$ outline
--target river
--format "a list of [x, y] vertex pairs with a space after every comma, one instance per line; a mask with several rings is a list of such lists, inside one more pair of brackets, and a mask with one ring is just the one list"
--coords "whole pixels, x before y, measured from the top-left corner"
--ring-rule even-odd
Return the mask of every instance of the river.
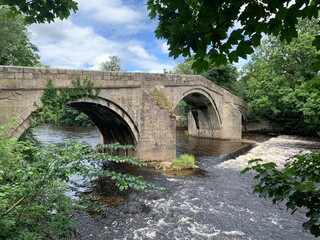
[[[130, 169], [133, 173], [142, 175], [151, 182], [167, 189], [163, 192], [150, 189], [142, 191], [132, 191], [122, 194], [109, 197], [102, 215], [96, 216], [83, 212], [75, 213], [73, 219], [77, 222], [81, 239], [122, 239], [164, 239], [196, 239], [285, 239], [315, 239], [312, 235], [302, 230], [302, 224], [305, 219], [303, 212], [298, 211], [293, 215], [287, 211], [284, 204], [273, 205], [270, 199], [264, 199], [252, 194], [251, 186], [254, 184], [253, 173], [242, 175], [238, 172], [245, 167], [248, 160], [259, 157], [268, 161], [277, 161], [281, 164], [288, 157], [299, 152], [304, 149], [320, 149], [320, 143], [316, 140], [309, 140], [302, 138], [289, 136], [267, 137], [259, 135], [247, 135], [243, 137], [257, 142], [254, 146], [246, 141], [231, 141], [195, 138], [186, 136], [181, 130], [177, 134], [177, 153], [190, 153], [195, 155], [197, 164], [200, 169], [192, 174], [183, 174], [153, 171], [146, 168], [142, 169]], [[99, 144], [99, 132], [94, 128], [83, 128], [40, 126], [33, 131], [37, 139], [43, 144], [56, 143], [62, 143], [71, 138], [81, 141], [85, 141], [93, 145]]]

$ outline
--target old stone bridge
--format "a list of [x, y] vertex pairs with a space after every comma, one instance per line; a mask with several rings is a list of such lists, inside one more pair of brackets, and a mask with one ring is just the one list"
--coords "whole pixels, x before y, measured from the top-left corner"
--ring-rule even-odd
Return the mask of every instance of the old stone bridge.
[[[94, 122], [101, 132], [102, 139], [105, 143], [118, 142], [125, 144], [132, 144], [136, 147], [134, 154], [143, 161], [159, 161], [163, 162], [170, 161], [176, 156], [176, 122], [173, 110], [181, 100], [185, 101], [191, 110], [188, 117], [188, 131], [190, 135], [209, 138], [232, 139], [241, 139], [242, 121], [248, 107], [242, 100], [204, 78], [199, 76], [121, 72], [111, 72], [80, 70], [0, 66], [0, 124], [4, 124], [13, 118], [19, 117], [18, 124], [11, 129], [10, 136], [18, 138], [29, 126], [31, 113], [41, 106], [41, 97], [48, 80], [52, 79], [55, 87], [63, 88], [72, 86], [71, 81], [77, 78], [84, 79], [86, 78], [94, 82], [94, 86], [101, 88], [98, 100], [87, 97], [68, 103], [73, 107], [86, 113]], [[165, 107], [158, 103], [154, 95], [159, 95], [169, 103]]]

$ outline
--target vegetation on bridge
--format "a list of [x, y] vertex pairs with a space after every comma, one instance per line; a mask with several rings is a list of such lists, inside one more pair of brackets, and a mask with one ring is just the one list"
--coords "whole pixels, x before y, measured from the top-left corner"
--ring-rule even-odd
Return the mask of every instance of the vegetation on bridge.
[[172, 106], [164, 94], [159, 90], [155, 89], [152, 94], [152, 98], [156, 105], [158, 105], [160, 108], [165, 109], [169, 112], [171, 120], [175, 120], [175, 116], [174, 111]]
[[99, 88], [94, 87], [93, 82], [87, 79], [81, 80], [78, 78], [71, 81], [71, 86], [68, 88], [60, 89], [54, 88], [53, 81], [49, 79], [43, 95], [41, 99], [43, 106], [33, 113], [34, 117], [35, 115], [36, 124], [41, 123], [45, 123], [57, 125], [87, 126], [93, 126], [94, 124], [89, 117], [85, 114], [67, 105], [67, 103], [71, 101], [76, 100], [82, 97], [90, 97], [94, 99], [98, 97], [100, 90]]

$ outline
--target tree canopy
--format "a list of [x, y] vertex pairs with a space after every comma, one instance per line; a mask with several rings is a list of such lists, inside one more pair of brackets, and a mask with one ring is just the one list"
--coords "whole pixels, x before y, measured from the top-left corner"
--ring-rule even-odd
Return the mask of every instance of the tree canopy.
[[[225, 64], [228, 62], [237, 62], [240, 57], [246, 59], [248, 55], [254, 53], [254, 48], [260, 45], [262, 38], [266, 35], [271, 35], [278, 36], [281, 42], [290, 42], [299, 35], [296, 26], [299, 18], [307, 19], [317, 18], [317, 23], [319, 23], [318, 17], [320, 5], [320, 1], [314, 0], [301, 0], [293, 1], [289, 0], [279, 1], [271, 1], [267, 0], [255, 1], [242, 0], [244, 1], [232, 0], [227, 1], [191, 0], [186, 1], [182, 0], [148, 0], [149, 18], [157, 18], [159, 22], [155, 31], [156, 37], [166, 39], [169, 46], [170, 56], [176, 58], [181, 55], [185, 57], [191, 56], [194, 52], [195, 61], [192, 67], [200, 71], [208, 68], [209, 63], [206, 57], [214, 61], [218, 64]], [[320, 36], [318, 34], [312, 43], [319, 51], [320, 47]], [[320, 58], [314, 66], [320, 69]]]
[[[209, 60], [208, 59], [209, 64], [207, 70], [201, 73], [202, 76], [222, 87], [228, 90], [236, 95], [238, 95], [239, 91], [238, 90], [238, 73], [237, 68], [229, 64], [218, 66], [213, 62]], [[185, 59], [184, 62], [180, 63], [173, 69], [172, 73], [183, 74], [191, 75], [196, 74], [196, 73], [192, 66], [195, 61], [194, 57], [192, 56]]]
[[111, 55], [113, 56], [109, 56], [109, 60], [108, 60], [104, 62], [100, 65], [101, 70], [106, 71], [123, 71], [121, 65], [121, 61], [119, 57], [115, 55]]
[[36, 46], [30, 42], [28, 32], [25, 24], [22, 17], [18, 15], [13, 18], [8, 18], [7, 14], [9, 9], [0, 8], [0, 65], [9, 65], [32, 66], [40, 64], [39, 60], [40, 58], [38, 54], [36, 53], [38, 50]]
[[297, 25], [298, 35], [290, 44], [283, 43], [279, 37], [270, 36], [266, 39], [252, 56], [252, 60], [244, 68], [244, 74], [241, 80], [244, 91], [244, 98], [249, 104], [250, 113], [249, 118], [252, 120], [267, 120], [273, 123], [275, 126], [280, 127], [287, 133], [304, 134], [315, 135], [320, 126], [320, 107], [319, 88], [312, 87], [314, 82], [319, 82], [319, 77], [318, 73], [313, 67], [313, 63], [316, 62], [320, 52], [311, 44], [320, 31], [320, 26], [313, 21], [305, 20], [300, 20]]
[[72, 11], [74, 12], [78, 10], [77, 2], [72, 0], [18, 0], [14, 1], [10, 0], [0, 0], [0, 6], [6, 6], [10, 9], [12, 14], [21, 14], [24, 16], [26, 23], [35, 23], [52, 22], [55, 18], [64, 19], [68, 18]]

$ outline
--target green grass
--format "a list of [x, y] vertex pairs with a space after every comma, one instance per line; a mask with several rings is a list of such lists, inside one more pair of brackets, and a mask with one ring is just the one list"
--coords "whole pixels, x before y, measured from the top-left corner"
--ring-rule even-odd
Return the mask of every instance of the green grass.
[[190, 169], [196, 168], [195, 161], [195, 157], [192, 155], [188, 154], [184, 154], [182, 155], [181, 155], [177, 158], [173, 160], [173, 161], [169, 167], [169, 169], [173, 170], [177, 170]]

